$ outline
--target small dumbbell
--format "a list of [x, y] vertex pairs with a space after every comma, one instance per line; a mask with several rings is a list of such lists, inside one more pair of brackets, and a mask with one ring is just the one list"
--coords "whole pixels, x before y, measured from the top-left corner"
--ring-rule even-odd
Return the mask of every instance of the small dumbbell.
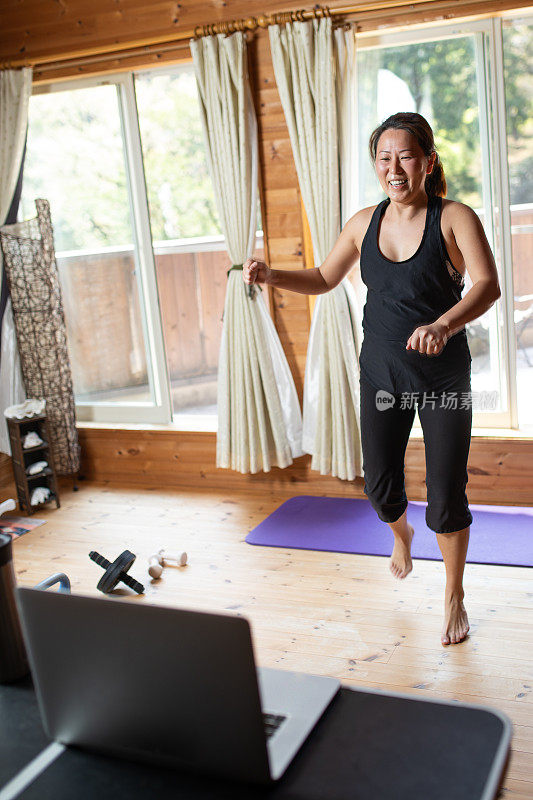
[[106, 571], [97, 584], [97, 589], [105, 593], [110, 593], [119, 582], [123, 582], [129, 587], [139, 594], [143, 594], [145, 590], [143, 585], [127, 574], [136, 557], [134, 554], [126, 550], [112, 563], [95, 551], [91, 551], [88, 556]]
[[164, 567], [167, 566], [167, 562], [174, 562], [180, 566], [185, 566], [187, 563], [187, 552], [182, 552], [180, 556], [174, 556], [167, 553], [162, 549], [156, 554], [150, 557], [148, 572], [153, 579], [160, 579]]

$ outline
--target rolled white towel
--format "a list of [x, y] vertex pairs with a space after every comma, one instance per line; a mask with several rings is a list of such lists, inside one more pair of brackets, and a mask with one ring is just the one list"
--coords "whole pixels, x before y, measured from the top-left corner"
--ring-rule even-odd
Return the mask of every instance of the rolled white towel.
[[48, 462], [44, 460], [38, 461], [30, 465], [26, 469], [26, 474], [30, 475], [34, 475], [39, 473], [43, 471], [48, 466]]
[[37, 505], [45, 501], [49, 498], [51, 493], [49, 488], [45, 487], [36, 487], [33, 491], [31, 495], [30, 501], [31, 505]]
[[15, 510], [16, 506], [16, 502], [12, 499], [8, 499], [0, 503], [0, 516], [8, 511], [10, 511]]
[[43, 443], [43, 441], [39, 435], [36, 431], [29, 431], [24, 437], [22, 441], [24, 450], [25, 449], [36, 446]]
[[4, 410], [4, 415], [9, 418], [21, 419], [38, 415], [41, 415], [44, 411], [46, 403], [45, 399], [28, 398], [23, 403], [9, 407]]

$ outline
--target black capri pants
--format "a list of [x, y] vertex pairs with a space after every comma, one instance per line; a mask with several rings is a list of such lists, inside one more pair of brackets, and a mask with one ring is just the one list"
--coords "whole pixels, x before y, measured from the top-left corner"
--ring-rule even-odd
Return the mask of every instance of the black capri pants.
[[470, 372], [462, 376], [444, 393], [421, 392], [392, 395], [387, 392], [379, 391], [361, 374], [360, 379], [360, 413], [364, 482], [364, 492], [381, 520], [394, 523], [401, 517], [408, 505], [405, 489], [404, 463], [405, 453], [415, 414], [416, 404], [423, 432], [425, 447], [427, 498], [426, 525], [437, 533], [449, 533], [464, 529], [472, 523], [466, 492], [468, 479], [467, 464], [471, 438], [472, 416], [471, 379]]

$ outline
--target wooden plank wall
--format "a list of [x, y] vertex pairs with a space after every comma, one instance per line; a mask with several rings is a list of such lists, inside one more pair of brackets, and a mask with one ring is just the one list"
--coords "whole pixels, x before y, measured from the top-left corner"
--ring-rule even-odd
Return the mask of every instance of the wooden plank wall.
[[[310, 469], [311, 455], [299, 457], [290, 467], [283, 469], [275, 467], [269, 472], [246, 475], [230, 470], [216, 468], [216, 434], [212, 432], [187, 432], [132, 430], [110, 430], [83, 428], [79, 432], [83, 456], [82, 473], [86, 479], [141, 486], [207, 488], [244, 491], [255, 490], [262, 485], [274, 491], [288, 490], [298, 494], [322, 494], [365, 498], [362, 476], [350, 482], [323, 475]], [[533, 505], [533, 440], [473, 437], [471, 445], [468, 469], [469, 480], [467, 490], [469, 503], [505, 505]], [[424, 442], [420, 439], [410, 439], [405, 460], [406, 491], [410, 500], [426, 500]]]
[[[230, 470], [216, 468], [216, 433], [210, 432], [83, 428], [78, 429], [82, 452], [81, 476], [85, 479], [114, 484], [138, 486], [198, 488], [232, 491], [256, 491], [261, 485], [273, 491], [290, 491], [296, 494], [322, 494], [365, 498], [362, 476], [350, 482], [322, 475], [310, 468], [311, 456], [305, 455], [297, 459], [290, 467], [283, 469], [275, 467], [269, 472], [246, 475]], [[505, 505], [533, 505], [533, 441], [528, 439], [473, 437], [469, 455], [467, 495], [470, 503]], [[424, 442], [413, 437], [408, 444], [405, 460], [406, 491], [410, 500], [426, 500]], [[0, 453], [0, 500], [16, 496], [10, 457]], [[70, 479], [63, 484], [70, 487]]]

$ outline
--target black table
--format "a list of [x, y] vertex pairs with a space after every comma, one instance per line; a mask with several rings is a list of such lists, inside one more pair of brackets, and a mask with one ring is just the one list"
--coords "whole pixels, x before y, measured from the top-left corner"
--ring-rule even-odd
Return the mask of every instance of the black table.
[[[511, 733], [510, 721], [498, 711], [478, 707], [365, 690], [355, 690], [343, 687], [330, 706], [280, 781], [271, 787], [258, 787], [183, 773], [175, 770], [143, 765], [68, 748], [18, 796], [26, 799], [113, 800], [164, 797], [186, 800], [216, 800], [222, 798], [237, 800], [408, 800], [491, 800], [496, 796], [507, 762]], [[18, 683], [0, 687], [0, 787], [4, 786], [50, 743], [42, 728], [35, 695], [30, 678]]]

